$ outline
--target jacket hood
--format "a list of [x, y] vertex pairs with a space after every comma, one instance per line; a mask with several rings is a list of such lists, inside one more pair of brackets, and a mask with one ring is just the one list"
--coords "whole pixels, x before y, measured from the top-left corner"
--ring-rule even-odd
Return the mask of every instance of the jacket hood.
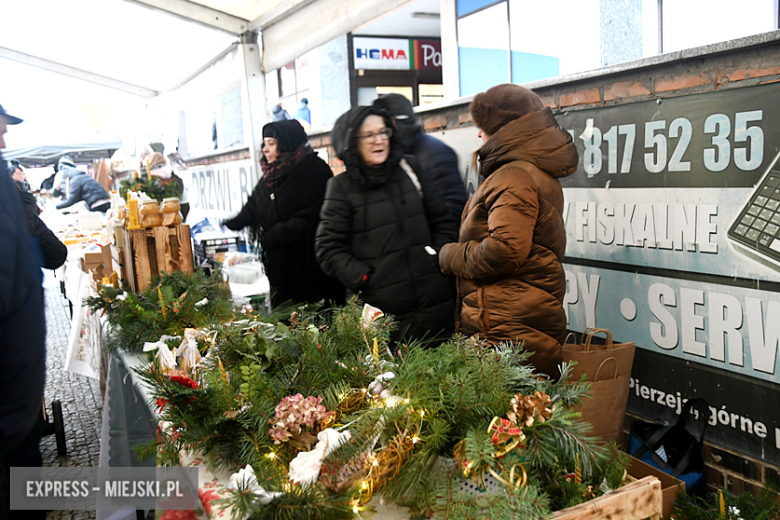
[[64, 166], [61, 170], [64, 179], [70, 178], [71, 179], [81, 174], [87, 175], [85, 174], [87, 173], [80, 169], [73, 167], [68, 166]]
[[[338, 156], [345, 164], [348, 170], [357, 168], [361, 168], [362, 162], [358, 153], [356, 135], [364, 120], [370, 115], [378, 115], [384, 118], [386, 127], [394, 129], [392, 118], [382, 109], [366, 106], [359, 106], [351, 109], [340, 116], [334, 125], [331, 135], [332, 144]], [[390, 154], [386, 163], [393, 165], [400, 161], [403, 151], [401, 144], [398, 140], [396, 131], [390, 139]]]
[[333, 146], [339, 158], [346, 163], [350, 150], [355, 151], [357, 146], [356, 133], [365, 118], [373, 111], [372, 107], [364, 106], [358, 106], [349, 110], [340, 116], [335, 123], [330, 135]]
[[410, 153], [418, 137], [422, 130], [422, 126], [414, 111], [411, 103], [404, 95], [393, 93], [377, 98], [373, 103], [373, 107], [384, 109], [392, 116], [399, 140], [402, 144], [406, 153]]
[[481, 164], [480, 174], [486, 178], [503, 165], [513, 161], [520, 160], [530, 162], [553, 177], [559, 179], [573, 174], [578, 166], [579, 156], [570, 134], [559, 126], [550, 109], [545, 108], [526, 115], [508, 123], [499, 129], [478, 151]]

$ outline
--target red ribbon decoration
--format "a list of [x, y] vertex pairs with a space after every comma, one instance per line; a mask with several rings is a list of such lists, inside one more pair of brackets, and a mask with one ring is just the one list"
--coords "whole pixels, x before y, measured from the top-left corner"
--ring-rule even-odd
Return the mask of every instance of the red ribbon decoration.
[[523, 433], [523, 429], [506, 419], [502, 418], [500, 420], [500, 425], [495, 423], [491, 424], [490, 432], [491, 431], [495, 432], [492, 438], [492, 442], [497, 445], [499, 442], [503, 442], [500, 438], [501, 435], [507, 435], [511, 437], [520, 437]]
[[494, 417], [487, 430], [488, 433], [493, 433], [492, 440], [493, 444], [498, 448], [495, 454], [495, 458], [502, 458], [510, 451], [522, 443], [525, 439], [522, 428], [505, 418]]

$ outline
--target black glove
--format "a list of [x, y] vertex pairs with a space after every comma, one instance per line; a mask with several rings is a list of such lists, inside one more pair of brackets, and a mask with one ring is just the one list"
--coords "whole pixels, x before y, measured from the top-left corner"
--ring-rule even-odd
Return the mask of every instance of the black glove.
[[237, 229], [233, 224], [234, 219], [226, 219], [221, 221], [220, 220], [220, 225], [228, 228], [234, 231], [238, 231], [241, 229], [239, 228]]

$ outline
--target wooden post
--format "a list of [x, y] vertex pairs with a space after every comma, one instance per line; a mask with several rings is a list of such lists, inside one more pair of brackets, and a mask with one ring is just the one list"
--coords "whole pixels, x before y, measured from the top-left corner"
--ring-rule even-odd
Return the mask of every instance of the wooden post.
[[178, 244], [178, 254], [179, 268], [182, 272], [189, 273], [194, 273], [193, 250], [191, 240], [190, 228], [186, 225], [181, 225], [173, 228]]
[[170, 240], [170, 229], [166, 227], [156, 227], [151, 229], [154, 237], [157, 259], [159, 273], [166, 272], [170, 273], [178, 269], [178, 263], [174, 258], [172, 254]]
[[151, 265], [150, 252], [148, 246], [146, 229], [137, 231], [131, 231], [132, 245], [133, 249], [135, 272], [137, 288], [137, 292], [142, 292], [147, 288], [151, 281], [151, 277], [153, 273], [153, 266]]

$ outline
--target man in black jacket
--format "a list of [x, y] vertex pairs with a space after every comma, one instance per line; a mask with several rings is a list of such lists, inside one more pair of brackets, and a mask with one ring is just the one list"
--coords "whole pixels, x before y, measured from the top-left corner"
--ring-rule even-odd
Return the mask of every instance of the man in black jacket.
[[469, 199], [458, 169], [458, 160], [454, 151], [443, 142], [431, 136], [425, 134], [409, 100], [401, 94], [389, 94], [374, 100], [374, 106], [386, 110], [393, 118], [399, 139], [404, 147], [404, 153], [413, 155], [421, 165], [425, 173], [433, 182], [455, 222], [459, 225], [464, 206]]
[[[28, 223], [21, 206], [17, 190], [7, 173], [7, 166], [0, 155], [0, 249], [4, 257], [0, 265], [0, 374], [0, 483], [0, 512], [4, 518], [9, 514], [9, 484], [10, 466], [40, 466], [42, 461], [39, 449], [41, 405], [43, 399], [45, 360], [45, 337], [46, 331], [43, 308], [43, 295], [28, 232]], [[18, 124], [21, 120], [7, 114], [0, 105], [0, 149], [5, 147], [3, 136], [8, 124]], [[32, 518], [45, 516], [43, 512], [17, 511], [17, 517]]]
[[57, 210], [67, 208], [83, 200], [87, 205], [90, 211], [101, 212], [106, 212], [110, 207], [110, 199], [108, 194], [99, 183], [85, 172], [76, 168], [70, 159], [66, 156], [61, 158], [58, 164], [62, 180], [59, 186], [56, 179], [53, 187], [55, 191], [64, 191], [64, 184], [66, 180], [70, 178], [69, 197], [56, 206]]

